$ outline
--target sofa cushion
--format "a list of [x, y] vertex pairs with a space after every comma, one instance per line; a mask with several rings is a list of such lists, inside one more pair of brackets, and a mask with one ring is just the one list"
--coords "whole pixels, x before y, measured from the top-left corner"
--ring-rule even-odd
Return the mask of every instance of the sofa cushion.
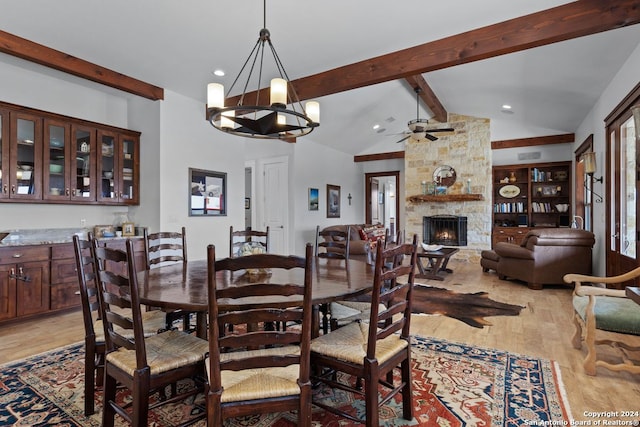
[[377, 241], [385, 237], [385, 230], [384, 225], [380, 224], [376, 224], [374, 225], [362, 228], [362, 232], [367, 238], [362, 240], [368, 240], [372, 242]]

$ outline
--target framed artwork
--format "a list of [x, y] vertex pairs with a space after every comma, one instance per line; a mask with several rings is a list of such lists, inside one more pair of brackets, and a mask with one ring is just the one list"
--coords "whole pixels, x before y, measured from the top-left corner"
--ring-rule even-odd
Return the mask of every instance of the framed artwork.
[[340, 218], [340, 207], [341, 203], [340, 192], [340, 186], [333, 185], [327, 184], [327, 218]]
[[96, 225], [94, 228], [94, 234], [95, 238], [114, 237], [115, 235], [115, 227], [112, 225]]
[[226, 216], [226, 182], [227, 174], [222, 172], [218, 172], [189, 168], [189, 216]]
[[134, 236], [135, 234], [135, 224], [132, 222], [125, 222], [123, 223], [122, 224], [122, 236]]
[[318, 211], [319, 209], [319, 190], [316, 188], [309, 188], [308, 201], [308, 210], [311, 211]]

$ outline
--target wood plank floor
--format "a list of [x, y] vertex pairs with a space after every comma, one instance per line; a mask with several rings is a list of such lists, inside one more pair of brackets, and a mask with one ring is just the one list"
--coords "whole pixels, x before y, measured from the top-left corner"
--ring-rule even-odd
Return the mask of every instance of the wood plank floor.
[[[486, 291], [492, 299], [526, 307], [519, 316], [504, 316], [487, 318], [493, 324], [482, 329], [471, 327], [457, 320], [439, 316], [416, 315], [412, 319], [412, 333], [427, 337], [431, 336], [457, 342], [499, 349], [515, 353], [556, 360], [560, 365], [566, 392], [574, 419], [581, 420], [593, 420], [584, 412], [639, 410], [640, 375], [613, 372], [599, 368], [595, 377], [586, 375], [582, 367], [582, 358], [586, 352], [573, 349], [571, 340], [574, 330], [571, 314], [571, 289], [567, 287], [548, 287], [541, 291], [530, 290], [522, 283], [499, 280], [494, 273], [482, 273], [480, 266], [452, 259], [449, 265], [455, 272], [447, 275], [444, 282], [419, 280], [419, 282], [464, 293]], [[41, 318], [31, 321], [0, 326], [0, 364], [83, 340], [83, 329], [80, 311]], [[640, 345], [640, 336], [627, 339], [629, 344]]]

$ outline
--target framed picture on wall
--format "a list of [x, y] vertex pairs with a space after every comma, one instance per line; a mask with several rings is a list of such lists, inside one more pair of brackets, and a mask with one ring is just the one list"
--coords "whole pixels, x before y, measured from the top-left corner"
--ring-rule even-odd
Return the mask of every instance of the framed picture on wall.
[[318, 211], [319, 209], [319, 190], [316, 188], [309, 188], [308, 201], [308, 210], [311, 211]]
[[340, 207], [341, 203], [340, 190], [340, 186], [333, 185], [327, 184], [327, 218], [340, 218]]
[[190, 191], [189, 208], [189, 216], [226, 216], [226, 180], [227, 174], [222, 172], [218, 172], [189, 168], [189, 187]]

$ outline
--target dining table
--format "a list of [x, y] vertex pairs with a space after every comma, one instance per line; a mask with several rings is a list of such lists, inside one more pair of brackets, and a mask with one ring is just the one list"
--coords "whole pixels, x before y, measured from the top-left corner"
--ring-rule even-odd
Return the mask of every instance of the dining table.
[[[196, 334], [203, 339], [207, 337], [208, 292], [207, 275], [207, 260], [195, 260], [184, 263], [176, 263], [138, 272], [137, 277], [140, 303], [151, 306], [169, 309], [183, 309], [196, 313]], [[373, 288], [374, 266], [363, 259], [351, 258], [347, 261], [314, 257], [312, 264], [312, 296], [313, 314], [312, 335], [318, 336], [320, 328], [320, 306], [331, 302], [353, 298], [370, 292]], [[304, 283], [304, 270], [299, 268], [289, 270], [275, 269], [267, 273], [253, 273], [242, 270], [235, 272], [224, 271], [216, 273], [216, 283], [218, 289], [234, 286], [241, 286], [252, 283]], [[263, 298], [246, 298], [230, 300], [218, 300], [219, 310], [230, 311], [237, 309], [247, 309], [268, 306], [272, 307], [287, 306], [297, 297], [286, 297], [278, 298], [272, 297], [267, 300]]]

